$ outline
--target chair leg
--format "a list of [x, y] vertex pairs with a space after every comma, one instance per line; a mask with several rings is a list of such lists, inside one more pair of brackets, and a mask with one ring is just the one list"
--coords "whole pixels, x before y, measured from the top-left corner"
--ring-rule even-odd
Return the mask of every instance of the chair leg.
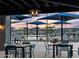
[[[29, 58], [29, 53], [25, 52], [25, 54], [24, 52], [25, 58]], [[23, 56], [20, 57], [23, 58]]]
[[47, 49], [46, 48], [45, 56], [46, 58], [47, 53]]
[[49, 55], [49, 51], [48, 49], [48, 53]]
[[28, 58], [29, 56], [30, 55], [26, 53], [26, 57]]
[[59, 51], [59, 56], [61, 56], [61, 51]]
[[46, 49], [45, 56], [45, 58], [48, 54], [49, 56], [49, 50]]
[[32, 56], [33, 54], [33, 58], [35, 58], [34, 52], [33, 50]]

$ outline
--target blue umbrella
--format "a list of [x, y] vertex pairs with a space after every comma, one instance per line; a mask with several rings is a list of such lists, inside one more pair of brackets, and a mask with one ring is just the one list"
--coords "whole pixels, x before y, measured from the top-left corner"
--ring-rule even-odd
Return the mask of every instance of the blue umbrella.
[[11, 16], [11, 19], [18, 20], [15, 16]]
[[[26, 16], [20, 15], [15, 15], [10, 17], [12, 18], [10, 19], [19, 20], [19, 21], [25, 19], [30, 18], [30, 16]], [[27, 38], [28, 36], [28, 21], [26, 22], [27, 26]]]
[[73, 19], [75, 19], [79, 18], [79, 15], [72, 14], [66, 13], [61, 13], [53, 15], [52, 15], [41, 18], [40, 17], [40, 21], [42, 19], [46, 19], [57, 20], [61, 20], [61, 21], [57, 23], [56, 21], [57, 25], [58, 23], [61, 24], [61, 35], [62, 33], [61, 38], [61, 42], [63, 42], [63, 26], [64, 22], [65, 24], [67, 23], [63, 21], [65, 21]]
[[11, 19], [20, 20], [22, 20], [28, 18], [30, 18], [30, 16], [26, 16], [20, 15], [13, 15], [12, 14]]
[[61, 20], [61, 16], [62, 17], [66, 18], [63, 20], [68, 20], [75, 19], [79, 18], [79, 15], [72, 14], [66, 13], [60, 13], [58, 14], [52, 15], [41, 18], [40, 17], [40, 21], [42, 19], [48, 19], [57, 20]]
[[37, 29], [36, 36], [37, 34], [36, 38], [38, 41], [38, 25], [45, 24], [46, 24], [46, 23], [38, 21], [33, 21], [35, 22], [31, 22], [28, 24], [33, 24], [37, 25]]
[[30, 24], [41, 25], [42, 24], [46, 24], [46, 23], [38, 21], [34, 21], [36, 22], [30, 22]]
[[64, 42], [63, 37], [63, 24], [71, 24], [66, 21], [62, 20], [58, 22], [54, 22], [54, 24], [61, 24], [61, 42]]
[[30, 16], [14, 16], [18, 19], [21, 20], [28, 18], [30, 18]]
[[61, 21], [63, 20], [56, 22], [52, 23], [55, 24], [71, 24], [69, 22], [65, 21]]
[[13, 16], [12, 14], [11, 19], [15, 21], [11, 21], [14, 23], [19, 22], [21, 20], [26, 19], [31, 17], [29, 16], [25, 16], [19, 15], [15, 15]]

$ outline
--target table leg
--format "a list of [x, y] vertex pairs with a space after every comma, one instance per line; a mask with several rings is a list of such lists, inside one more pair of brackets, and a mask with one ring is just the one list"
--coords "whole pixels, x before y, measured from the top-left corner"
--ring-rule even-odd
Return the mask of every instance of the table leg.
[[17, 49], [15, 52], [15, 59], [17, 56]]
[[30, 46], [30, 56], [28, 57], [32, 58], [32, 51], [31, 53], [32, 46]]
[[55, 58], [55, 46], [53, 44], [53, 58]]
[[71, 54], [70, 52], [70, 58], [72, 58], [73, 54], [73, 49], [72, 51], [73, 47], [71, 46], [70, 45], [70, 50]]
[[58, 46], [56, 46], [56, 55], [58, 55]]
[[68, 53], [68, 58], [72, 58], [73, 53], [72, 48], [72, 46], [69, 46]]
[[22, 48], [22, 57], [25, 58], [24, 52], [24, 48]]
[[71, 48], [72, 47], [68, 46], [68, 58], [70, 58], [71, 54]]
[[6, 47], [5, 52], [5, 57], [8, 58], [8, 49]]

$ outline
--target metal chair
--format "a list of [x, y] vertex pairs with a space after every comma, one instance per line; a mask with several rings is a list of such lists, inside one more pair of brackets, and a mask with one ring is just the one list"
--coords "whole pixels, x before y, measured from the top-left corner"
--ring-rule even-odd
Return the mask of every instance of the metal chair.
[[[17, 48], [14, 46], [9, 45], [5, 47], [6, 51], [5, 52], [9, 54], [7, 56], [12, 58], [13, 57], [13, 58], [16, 58], [18, 54], [17, 54]], [[6, 55], [5, 56], [6, 56]]]
[[50, 49], [52, 52], [53, 48], [53, 43], [47, 42], [45, 42], [45, 49], [46, 47], [45, 57], [48, 53], [49, 54]]
[[[64, 46], [65, 47], [59, 47], [59, 52], [61, 57], [61, 51], [67, 51], [68, 53], [69, 48]], [[64, 40], [63, 43], [59, 43], [62, 44], [68, 44], [70, 42], [66, 40]]]
[[[32, 44], [28, 41], [24, 41], [24, 42], [21, 43], [24, 44], [31, 44], [31, 48], [32, 50], [31, 49], [32, 57], [35, 57], [34, 52], [35, 48], [35, 44]], [[30, 57], [30, 49], [29, 48], [30, 46], [26, 47], [25, 46], [25, 51], [24, 52], [26, 57]], [[22, 53], [21, 55], [22, 50], [21, 49], [17, 50], [19, 51], [19, 57], [21, 57]]]
[[[31, 49], [32, 57], [35, 57], [34, 52], [35, 48], [35, 44], [31, 44], [31, 47], [32, 51]], [[30, 51], [29, 52], [29, 47], [26, 47], [25, 49], [25, 53], [26, 57], [29, 57]]]
[[46, 53], [45, 51], [45, 56], [50, 53], [48, 52], [51, 50], [53, 50], [53, 43], [50, 42], [51, 39], [52, 41], [52, 39], [49, 34], [48, 32], [47, 37], [48, 35], [47, 40], [45, 43]]

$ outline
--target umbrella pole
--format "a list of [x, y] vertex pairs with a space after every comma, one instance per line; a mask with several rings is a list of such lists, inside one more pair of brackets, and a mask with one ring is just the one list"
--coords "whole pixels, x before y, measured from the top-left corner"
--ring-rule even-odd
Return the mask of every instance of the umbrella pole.
[[28, 38], [28, 20], [27, 22], [27, 40]]
[[[36, 33], [36, 39], [38, 42], [38, 26], [37, 24]], [[38, 23], [38, 20], [37, 21]]]
[[[47, 38], [46, 36], [47, 41], [49, 41], [48, 36], [48, 20], [47, 18], [47, 23], [46, 34]], [[47, 15], [48, 17], [48, 14]]]
[[36, 39], [38, 42], [38, 24], [37, 26], [36, 30], [37, 28], [36, 33]]
[[63, 42], [63, 21], [64, 21], [63, 17], [61, 17], [61, 42]]

